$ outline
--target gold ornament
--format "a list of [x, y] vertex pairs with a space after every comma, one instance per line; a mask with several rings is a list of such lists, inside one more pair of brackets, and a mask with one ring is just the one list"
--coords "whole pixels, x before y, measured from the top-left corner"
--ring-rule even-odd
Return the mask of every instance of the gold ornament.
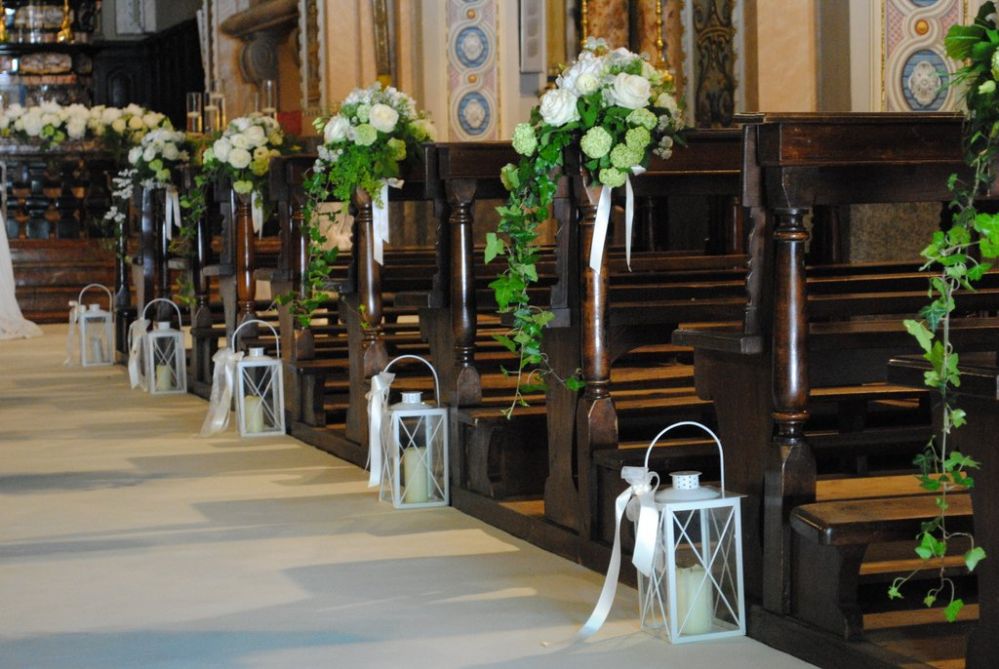
[[64, 0], [62, 21], [60, 29], [56, 37], [56, 41], [60, 43], [68, 43], [74, 41], [74, 35], [71, 28], [71, 12], [69, 4], [69, 0]]

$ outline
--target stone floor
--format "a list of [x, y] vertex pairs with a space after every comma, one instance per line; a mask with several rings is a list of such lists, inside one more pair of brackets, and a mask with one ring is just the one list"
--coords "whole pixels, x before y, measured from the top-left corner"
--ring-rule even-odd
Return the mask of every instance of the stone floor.
[[571, 647], [543, 647], [542, 642], [566, 639], [587, 618], [603, 577], [540, 550], [451, 509], [399, 512], [376, 500], [359, 469], [286, 437], [241, 441], [233, 432], [206, 440], [195, 436], [207, 405], [192, 395], [153, 397], [128, 389], [124, 369], [63, 367], [65, 326], [46, 326], [44, 338], [0, 343], [0, 667], [32, 668], [59, 667], [573, 667], [795, 668], [809, 666], [746, 638], [674, 647], [638, 631], [634, 590], [621, 587], [610, 620], [592, 641]]

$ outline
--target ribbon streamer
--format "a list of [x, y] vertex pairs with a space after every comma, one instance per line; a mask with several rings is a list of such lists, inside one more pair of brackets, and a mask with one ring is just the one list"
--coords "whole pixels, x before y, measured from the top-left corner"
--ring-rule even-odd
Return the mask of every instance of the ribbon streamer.
[[405, 182], [395, 178], [383, 180], [379, 197], [372, 200], [372, 208], [373, 254], [376, 263], [384, 265], [384, 244], [389, 243], [390, 228], [389, 223], [388, 200], [388, 188], [401, 188]]
[[[594, 231], [590, 249], [589, 266], [595, 273], [600, 273], [608, 229], [611, 209], [611, 188], [605, 185], [601, 189], [597, 205], [597, 210], [594, 225]], [[630, 177], [626, 177], [625, 186], [626, 201], [625, 206], [625, 239], [626, 261], [629, 272], [631, 269], [630, 265], [634, 209], [634, 192], [630, 181]], [[632, 175], [637, 176], [645, 172], [645, 168], [636, 165], [631, 168]]]
[[214, 369], [212, 386], [208, 411], [200, 432], [200, 436], [210, 436], [226, 429], [229, 421], [232, 398], [235, 386], [235, 374], [237, 362], [243, 358], [243, 352], [236, 352], [225, 346], [213, 356]]
[[174, 226], [180, 229], [182, 224], [181, 217], [181, 209], [178, 190], [174, 185], [170, 184], [165, 187], [165, 210], [164, 233], [167, 240], [172, 240], [172, 230]]
[[66, 357], [64, 361], [64, 366], [69, 366], [73, 365], [73, 360], [76, 340], [77, 342], [76, 331], [77, 325], [85, 309], [83, 305], [78, 303], [74, 300], [69, 302], [69, 326], [66, 345]]
[[251, 214], [253, 230], [262, 238], [264, 219], [263, 201], [259, 192], [253, 191], [251, 199]]
[[131, 389], [140, 386], [144, 390], [148, 390], [146, 378], [142, 371], [141, 358], [141, 351], [145, 341], [150, 321], [144, 318], [137, 318], [129, 327], [128, 335], [129, 347], [128, 370]]
[[634, 517], [637, 504], [638, 524], [636, 530], [636, 543], [632, 561], [640, 572], [647, 576], [651, 574], [660, 514], [654, 503], [654, 494], [658, 484], [658, 475], [644, 467], [622, 467], [622, 477], [631, 485], [615, 499], [615, 537], [609, 566], [599, 598], [589, 618], [570, 640], [570, 644], [582, 641], [590, 637], [600, 629], [610, 612], [616, 595], [621, 559], [620, 525], [625, 513], [630, 509], [629, 517]]
[[381, 372], [371, 378], [371, 390], [365, 395], [368, 400], [369, 432], [369, 443], [368, 462], [370, 466], [368, 488], [381, 485], [383, 464], [382, 459], [382, 435], [388, 413], [388, 401], [391, 384], [396, 375], [390, 372]]

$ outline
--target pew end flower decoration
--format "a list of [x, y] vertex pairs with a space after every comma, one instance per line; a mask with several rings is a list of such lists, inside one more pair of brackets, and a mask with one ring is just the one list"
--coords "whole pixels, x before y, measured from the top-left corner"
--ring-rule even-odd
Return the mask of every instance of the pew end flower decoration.
[[281, 296], [280, 301], [288, 306], [302, 327], [308, 327], [313, 313], [325, 300], [325, 286], [338, 250], [330, 247], [321, 226], [322, 216], [318, 211], [319, 205], [332, 200], [347, 204], [358, 189], [370, 194], [376, 219], [383, 221], [385, 229], [375, 231], [376, 258], [380, 262], [380, 245], [388, 241], [387, 218], [387, 195], [389, 186], [401, 186], [399, 179], [404, 164], [417, 159], [422, 155], [418, 149], [421, 144], [434, 141], [435, 129], [425, 112], [418, 110], [412, 97], [394, 88], [376, 83], [366, 88], [353, 89], [331, 116], [317, 119], [314, 126], [324, 141], [318, 149], [318, 158], [305, 182], [306, 197], [302, 234], [308, 238], [309, 250], [305, 297], [292, 293]]
[[500, 217], [496, 232], [487, 233], [485, 262], [503, 257], [508, 267], [491, 283], [500, 313], [512, 318], [512, 330], [495, 338], [520, 359], [517, 369], [508, 371], [519, 379], [513, 403], [505, 412], [509, 418], [517, 405], [525, 405], [524, 392], [546, 389], [549, 379], [563, 383], [573, 391], [583, 387], [578, 374], [566, 379], [557, 377], [541, 347], [542, 331], [554, 317], [550, 311], [530, 303], [528, 288], [538, 281], [538, 226], [547, 221], [566, 150], [579, 150], [582, 165], [595, 184], [611, 189], [628, 185], [629, 176], [643, 172], [652, 155], [668, 160], [684, 124], [671, 73], [653, 66], [643, 57], [622, 48], [611, 50], [603, 39], [588, 38], [577, 60], [565, 69], [556, 80], [556, 87], [544, 93], [531, 113], [530, 121], [516, 125], [512, 140], [514, 150], [522, 156], [518, 164], [508, 164], [502, 169], [501, 179], [509, 194], [506, 204], [496, 209]]

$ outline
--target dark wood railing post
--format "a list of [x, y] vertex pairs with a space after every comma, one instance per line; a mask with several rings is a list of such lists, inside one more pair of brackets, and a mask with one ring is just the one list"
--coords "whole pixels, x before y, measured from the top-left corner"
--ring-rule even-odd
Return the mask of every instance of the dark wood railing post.
[[150, 300], [156, 297], [155, 292], [156, 288], [155, 277], [156, 268], [158, 264], [158, 247], [155, 223], [153, 213], [153, 191], [148, 188], [143, 188], [139, 196], [140, 200], [140, 219], [139, 264], [140, 277], [137, 282], [138, 304], [140, 312]]
[[453, 402], [458, 406], [466, 406], [480, 403], [482, 396], [479, 373], [475, 365], [475, 341], [477, 333], [475, 279], [473, 248], [473, 221], [472, 208], [478, 183], [472, 179], [448, 180], [446, 187], [449, 205], [451, 210], [449, 218], [451, 255], [450, 260], [450, 305], [452, 333], [454, 341], [454, 391]]
[[617, 447], [618, 427], [616, 411], [610, 393], [610, 376], [611, 362], [607, 326], [609, 280], [606, 248], [601, 259], [601, 272], [595, 272], [589, 265], [590, 248], [594, 237], [595, 218], [601, 185], [586, 181], [588, 175], [583, 174], [581, 179], [573, 183], [580, 185], [574, 196], [580, 212], [579, 261], [582, 271], [580, 321], [579, 327], [582, 375], [586, 386], [577, 404], [576, 419], [577, 447], [577, 471], [580, 518], [580, 536], [585, 539], [591, 538], [597, 513], [596, 481], [592, 458], [596, 450]]
[[383, 337], [382, 324], [383, 308], [381, 282], [381, 265], [374, 260], [374, 237], [371, 195], [362, 189], [355, 189], [351, 204], [355, 211], [357, 235], [356, 239], [358, 294], [359, 321], [363, 330], [362, 353], [364, 378], [368, 379], [381, 371], [388, 362], [387, 351]]
[[[253, 226], [250, 194], [236, 194], [235, 222], [236, 248], [235, 268], [236, 272], [236, 288], [239, 311], [236, 320], [236, 325], [256, 317], [255, 307], [256, 293], [256, 287], [254, 278], [255, 260], [254, 233]], [[247, 330], [253, 329], [250, 325]]]
[[809, 415], [807, 406], [809, 394], [805, 273], [805, 248], [809, 235], [803, 224], [804, 208], [781, 208], [774, 211], [776, 216], [774, 270], [774, 315], [772, 339], [773, 401], [774, 437], [765, 478], [764, 539], [764, 607], [780, 614], [790, 613], [791, 581], [791, 531], [788, 520], [791, 509], [814, 500], [815, 480], [815, 461], [804, 435], [804, 427]]

